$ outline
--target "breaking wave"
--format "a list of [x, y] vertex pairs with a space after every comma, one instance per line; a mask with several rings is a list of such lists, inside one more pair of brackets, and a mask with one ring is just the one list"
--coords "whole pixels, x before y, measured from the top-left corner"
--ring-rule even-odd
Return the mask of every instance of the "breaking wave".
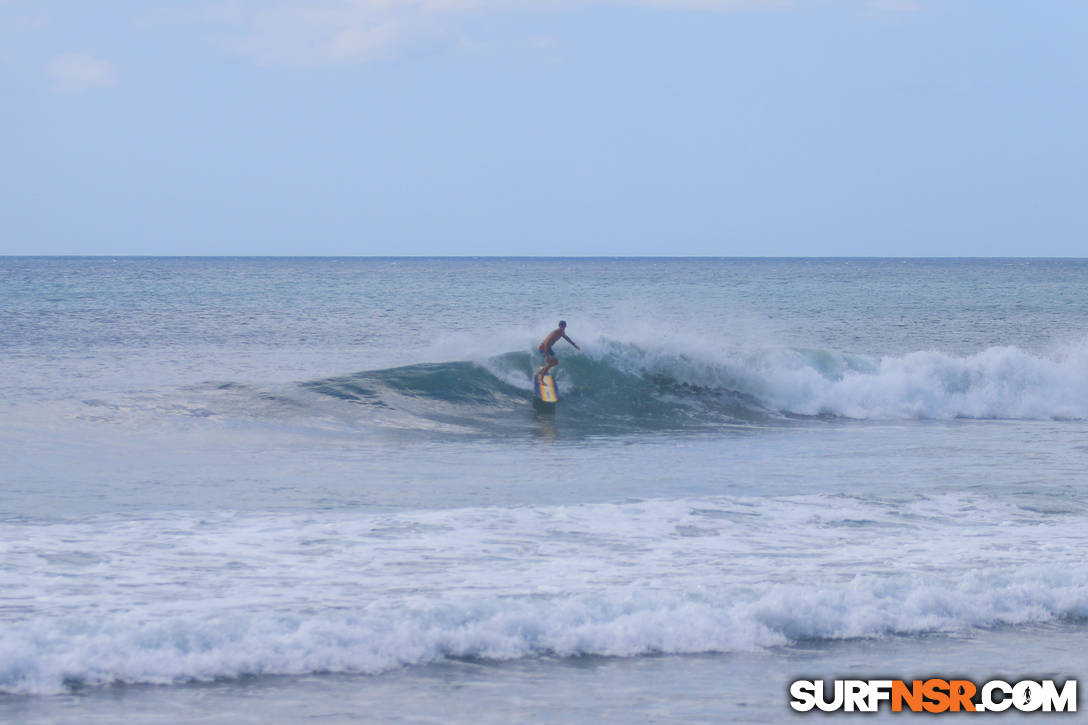
[[[995, 347], [966, 357], [925, 350], [896, 357], [881, 357], [799, 348], [738, 352], [714, 359], [602, 339], [581, 354], [565, 354], [555, 375], [561, 398], [559, 410], [565, 425], [582, 425], [587, 431], [692, 428], [761, 423], [808, 417], [859, 419], [1088, 419], [1088, 345], [1049, 356], [1030, 353], [1015, 347]], [[322, 396], [366, 407], [377, 418], [391, 419], [395, 410], [409, 418], [478, 429], [507, 428], [523, 419], [538, 358], [528, 353], [511, 352], [480, 362], [451, 362], [405, 366], [304, 383], [303, 387]]]
[[120, 683], [173, 684], [244, 676], [325, 673], [376, 674], [401, 667], [464, 658], [507, 660], [540, 656], [632, 656], [756, 651], [810, 640], [836, 640], [964, 631], [972, 628], [1083, 620], [1088, 614], [1088, 582], [1083, 571], [1071, 572], [1058, 566], [1011, 572], [981, 572], [959, 584], [910, 578], [860, 577], [849, 583], [816, 588], [785, 584], [766, 586], [755, 597], [717, 596], [712, 593], [621, 592], [556, 596], [523, 596], [440, 602], [412, 601], [317, 612], [243, 612], [140, 618], [129, 614], [75, 617], [6, 625], [0, 636], [0, 692], [35, 694]]
[[195, 515], [176, 513], [130, 519], [109, 517], [18, 528], [6, 540], [8, 601], [0, 634], [0, 693], [40, 694], [120, 683], [174, 684], [258, 675], [371, 674], [451, 659], [515, 660], [524, 658], [749, 652], [814, 641], [962, 634], [977, 629], [1063, 624], [1082, 627], [1088, 615], [1088, 569], [1084, 555], [1084, 510], [1080, 501], [1057, 513], [999, 500], [985, 494], [913, 496], [903, 500], [819, 495], [771, 498], [720, 497], [607, 504], [368, 513]]

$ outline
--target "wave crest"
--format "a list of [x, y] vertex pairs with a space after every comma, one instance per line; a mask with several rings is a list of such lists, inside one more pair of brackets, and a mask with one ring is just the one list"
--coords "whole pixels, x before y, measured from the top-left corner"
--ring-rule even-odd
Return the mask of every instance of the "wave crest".
[[[1033, 354], [1014, 347], [994, 347], [972, 355], [955, 356], [933, 351], [917, 351], [900, 356], [878, 357], [815, 349], [791, 348], [738, 351], [712, 357], [603, 339], [585, 346], [585, 352], [564, 354], [556, 374], [564, 423], [590, 433], [647, 429], [677, 429], [765, 423], [808, 417], [860, 419], [1088, 419], [1088, 346], [1083, 345], [1053, 356]], [[304, 384], [311, 391], [376, 410], [399, 411], [409, 420], [421, 420], [475, 429], [504, 429], [523, 424], [532, 373], [540, 361], [529, 353], [511, 352], [479, 362], [449, 362], [371, 371]]]

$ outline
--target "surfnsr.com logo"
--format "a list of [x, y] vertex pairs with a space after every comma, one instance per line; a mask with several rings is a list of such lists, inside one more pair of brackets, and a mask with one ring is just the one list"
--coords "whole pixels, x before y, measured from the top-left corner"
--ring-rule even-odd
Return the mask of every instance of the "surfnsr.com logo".
[[816, 709], [826, 712], [877, 712], [883, 703], [888, 703], [892, 712], [1000, 712], [1012, 709], [1022, 712], [1077, 712], [1077, 681], [1071, 678], [1059, 686], [1052, 680], [1023, 680], [1013, 683], [1000, 680], [991, 680], [980, 685], [968, 680], [931, 678], [924, 680], [835, 680], [826, 684], [824, 680], [796, 680], [790, 684], [791, 707], [796, 711], [807, 712]]

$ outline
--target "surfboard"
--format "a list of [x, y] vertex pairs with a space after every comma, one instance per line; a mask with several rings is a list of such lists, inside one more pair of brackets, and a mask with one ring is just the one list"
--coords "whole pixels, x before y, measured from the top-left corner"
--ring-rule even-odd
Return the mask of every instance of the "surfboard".
[[553, 411], [557, 402], [557, 389], [553, 377], [549, 374], [543, 375], [538, 372], [534, 379], [534, 406], [539, 410]]

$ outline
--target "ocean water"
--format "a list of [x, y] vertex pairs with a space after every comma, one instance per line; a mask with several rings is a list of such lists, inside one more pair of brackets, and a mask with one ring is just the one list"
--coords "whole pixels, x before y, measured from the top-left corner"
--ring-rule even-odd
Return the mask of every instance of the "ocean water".
[[[1088, 669], [1088, 260], [19, 258], [0, 258], [0, 723], [250, 723], [775, 722], [791, 718], [787, 684], [797, 678], [1082, 679]], [[560, 342], [556, 414], [538, 415], [529, 403], [536, 345], [561, 317], [581, 352]]]

